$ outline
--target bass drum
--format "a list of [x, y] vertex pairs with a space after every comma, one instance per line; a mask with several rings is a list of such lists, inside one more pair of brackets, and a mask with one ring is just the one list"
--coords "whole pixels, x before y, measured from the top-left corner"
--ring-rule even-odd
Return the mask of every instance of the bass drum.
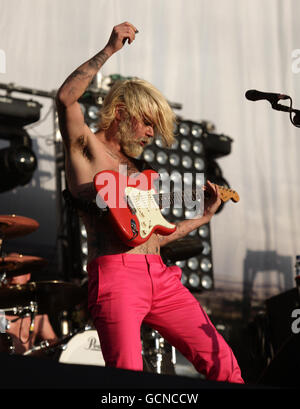
[[72, 364], [92, 365], [101, 366], [105, 366], [105, 364], [102, 353], [98, 336], [97, 331], [88, 327], [83, 330], [77, 331], [54, 342], [52, 341], [43, 341], [24, 353], [23, 355], [27, 356], [50, 359], [63, 363]]
[[90, 329], [76, 334], [62, 347], [62, 351], [59, 357], [58, 361], [62, 363], [75, 364], [92, 365], [101, 366], [105, 366], [105, 361], [104, 361], [97, 331], [92, 329]]

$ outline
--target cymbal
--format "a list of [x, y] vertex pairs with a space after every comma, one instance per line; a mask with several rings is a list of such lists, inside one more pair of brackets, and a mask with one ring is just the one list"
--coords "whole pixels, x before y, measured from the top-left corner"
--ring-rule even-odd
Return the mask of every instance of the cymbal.
[[31, 233], [37, 230], [39, 226], [39, 223], [33, 219], [21, 216], [18, 216], [14, 214], [9, 215], [0, 215], [0, 238], [8, 238], [10, 239], [23, 236]]
[[15, 253], [11, 253], [1, 259], [0, 260], [0, 274], [5, 273], [7, 278], [21, 275], [33, 272], [38, 270], [43, 267], [47, 264], [47, 260], [43, 258], [39, 257], [26, 255]]
[[0, 289], [0, 308], [12, 308], [16, 306], [24, 306], [29, 305], [30, 301], [36, 302], [37, 304], [38, 314], [47, 314], [70, 309], [82, 302], [85, 296], [85, 292], [82, 288], [75, 284], [61, 281], [41, 281], [39, 282], [31, 282], [21, 285], [13, 285], [1, 288]]

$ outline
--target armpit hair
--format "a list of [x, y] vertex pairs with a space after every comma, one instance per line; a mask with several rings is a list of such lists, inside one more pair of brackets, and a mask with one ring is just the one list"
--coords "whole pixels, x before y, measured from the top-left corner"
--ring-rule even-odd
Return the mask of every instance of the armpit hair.
[[90, 162], [93, 158], [93, 156], [90, 151], [85, 140], [84, 136], [82, 134], [77, 140], [77, 145], [80, 150], [81, 151], [83, 156], [86, 157]]

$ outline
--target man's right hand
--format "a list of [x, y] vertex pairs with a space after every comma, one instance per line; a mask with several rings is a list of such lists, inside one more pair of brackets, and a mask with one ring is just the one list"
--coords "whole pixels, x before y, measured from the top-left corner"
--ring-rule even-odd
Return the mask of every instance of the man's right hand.
[[118, 25], [113, 28], [111, 35], [105, 49], [113, 54], [119, 50], [124, 46], [126, 40], [127, 38], [130, 45], [134, 40], [135, 38], [135, 35], [138, 31], [135, 26], [128, 22], [124, 22], [124, 23]]

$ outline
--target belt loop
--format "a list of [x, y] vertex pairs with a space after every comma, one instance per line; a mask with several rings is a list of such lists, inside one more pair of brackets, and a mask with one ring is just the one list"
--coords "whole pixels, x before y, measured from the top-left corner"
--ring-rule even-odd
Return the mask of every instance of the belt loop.
[[124, 254], [120, 255], [122, 256], [122, 261], [124, 266], [126, 266], [126, 255]]

